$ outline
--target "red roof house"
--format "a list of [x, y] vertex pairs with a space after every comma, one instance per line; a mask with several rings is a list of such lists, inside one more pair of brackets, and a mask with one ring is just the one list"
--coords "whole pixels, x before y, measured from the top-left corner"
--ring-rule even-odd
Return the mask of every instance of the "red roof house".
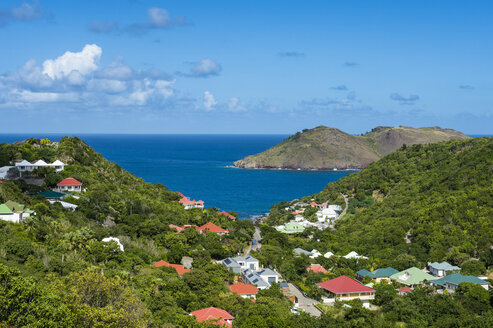
[[374, 299], [375, 294], [375, 290], [364, 285], [359, 282], [348, 277], [344, 275], [338, 277], [321, 283], [317, 283], [317, 285], [325, 290], [329, 293], [329, 298], [325, 297], [324, 303], [332, 303], [336, 300], [343, 301], [347, 301], [355, 299], [359, 299], [362, 300], [365, 307], [369, 307], [369, 300]]
[[255, 286], [250, 284], [246, 284], [241, 282], [236, 283], [236, 284], [229, 286], [229, 288], [232, 292], [240, 295], [245, 298], [255, 298], [257, 293], [259, 289]]
[[407, 286], [400, 288], [399, 291], [399, 295], [405, 295], [405, 294], [413, 292], [412, 291], [412, 289]]
[[218, 226], [211, 222], [209, 222], [199, 227], [197, 230], [203, 233], [204, 233], [207, 231], [213, 232], [219, 234], [225, 234], [229, 231]]
[[171, 264], [165, 261], [162, 260], [157, 262], [152, 265], [154, 267], [161, 267], [163, 266], [170, 267], [174, 268], [179, 275], [181, 275], [185, 273], [190, 272], [190, 269], [187, 269], [183, 267], [185, 266], [178, 264]]
[[235, 219], [235, 216], [234, 216], [223, 210], [223, 211], [218, 214], [223, 215], [231, 219]]
[[307, 271], [309, 272], [311, 271], [317, 273], [326, 273], [328, 272], [324, 267], [319, 264], [311, 264], [308, 268], [307, 266]]
[[201, 322], [210, 320], [212, 322], [217, 325], [232, 327], [232, 321], [234, 317], [224, 310], [213, 307], [206, 308], [192, 312], [190, 314], [196, 317], [197, 321]]
[[60, 192], [75, 191], [79, 192], [81, 191], [82, 183], [79, 181], [73, 178], [65, 178], [59, 183], [57, 185], [56, 191]]

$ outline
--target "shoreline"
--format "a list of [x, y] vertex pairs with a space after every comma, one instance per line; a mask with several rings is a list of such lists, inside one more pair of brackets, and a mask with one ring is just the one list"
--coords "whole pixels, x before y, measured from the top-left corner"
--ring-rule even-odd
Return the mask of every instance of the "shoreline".
[[345, 172], [352, 171], [356, 172], [362, 170], [362, 168], [356, 169], [357, 168], [351, 169], [312, 169], [290, 168], [249, 168], [237, 167], [233, 165], [228, 165], [223, 167], [228, 168], [230, 168], [246, 170], [258, 170], [287, 171], [292, 171], [313, 172]]

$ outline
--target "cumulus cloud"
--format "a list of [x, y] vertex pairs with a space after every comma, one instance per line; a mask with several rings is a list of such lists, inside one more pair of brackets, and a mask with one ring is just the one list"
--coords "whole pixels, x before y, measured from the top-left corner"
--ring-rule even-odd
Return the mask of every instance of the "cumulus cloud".
[[339, 86], [334, 86], [330, 87], [330, 89], [338, 91], [347, 91], [348, 89], [346, 85], [337, 85]]
[[234, 112], [242, 112], [246, 111], [246, 108], [244, 103], [237, 97], [231, 97], [228, 103], [228, 110]]
[[301, 52], [293, 51], [286, 51], [282, 52], [279, 52], [278, 55], [280, 57], [305, 57], [305, 53]]
[[67, 51], [66, 53], [54, 60], [46, 60], [43, 64], [43, 73], [54, 79], [58, 79], [69, 75], [71, 72], [76, 71], [83, 75], [89, 74], [97, 70], [99, 61], [103, 50], [98, 46], [94, 44], [84, 46], [81, 52], [73, 52]]
[[214, 110], [216, 105], [218, 104], [218, 103], [212, 93], [208, 92], [210, 91], [205, 91], [203, 97], [203, 104], [206, 110], [209, 111]]
[[175, 81], [168, 78], [168, 75], [155, 69], [144, 71], [133, 69], [125, 64], [121, 58], [106, 67], [100, 67], [99, 62], [103, 51], [98, 45], [87, 45], [79, 52], [67, 52], [57, 58], [44, 60], [42, 67], [34, 60], [30, 60], [15, 73], [0, 75], [0, 106], [31, 108], [35, 109], [37, 104], [50, 102], [51, 103], [67, 104], [67, 108], [75, 105], [88, 110], [92, 108], [106, 108], [132, 106], [150, 106], [157, 108], [167, 104], [175, 94], [173, 87]]
[[390, 95], [390, 99], [398, 102], [402, 105], [413, 105], [420, 99], [418, 95], [410, 95], [407, 97], [405, 97], [397, 93], [393, 93]]
[[5, 9], [0, 9], [0, 27], [6, 25], [10, 22], [15, 21], [32, 21], [41, 19], [49, 16], [49, 13], [42, 8], [38, 0], [36, 0], [31, 3], [23, 2], [20, 7], [11, 8]]
[[192, 68], [191, 68], [189, 73], [185, 73], [177, 72], [178, 75], [187, 76], [187, 77], [204, 78], [219, 75], [222, 70], [222, 67], [212, 59], [203, 59], [198, 62], [194, 63]]

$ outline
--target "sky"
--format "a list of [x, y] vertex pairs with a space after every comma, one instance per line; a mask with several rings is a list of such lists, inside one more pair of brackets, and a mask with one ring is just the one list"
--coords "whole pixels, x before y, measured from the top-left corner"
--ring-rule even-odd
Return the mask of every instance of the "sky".
[[21, 1], [1, 0], [0, 5], [0, 118], [1, 133], [84, 133], [287, 134], [321, 125], [331, 126], [353, 134], [363, 133], [377, 126], [437, 126], [456, 129], [468, 134], [493, 134], [493, 1], [354, 1], [255, 1], [183, 1], [95, 0], [74, 1], [58, 0]]

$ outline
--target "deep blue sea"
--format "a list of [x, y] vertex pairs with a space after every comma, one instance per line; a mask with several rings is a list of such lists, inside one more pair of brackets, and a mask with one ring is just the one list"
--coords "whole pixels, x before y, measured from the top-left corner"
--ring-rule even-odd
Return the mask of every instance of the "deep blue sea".
[[[233, 162], [248, 155], [259, 153], [282, 141], [288, 135], [100, 135], [77, 135], [106, 158], [117, 163], [125, 169], [149, 182], [163, 184], [173, 191], [179, 191], [193, 199], [205, 201], [206, 208], [214, 206], [227, 211], [236, 211], [242, 219], [268, 212], [270, 206], [283, 200], [290, 200], [322, 191], [326, 184], [350, 173], [346, 171], [251, 170], [232, 168]], [[59, 140], [63, 135], [35, 134], [0, 134], [0, 143], [5, 142], [9, 143], [31, 137], [42, 138], [46, 137], [52, 140]]]

